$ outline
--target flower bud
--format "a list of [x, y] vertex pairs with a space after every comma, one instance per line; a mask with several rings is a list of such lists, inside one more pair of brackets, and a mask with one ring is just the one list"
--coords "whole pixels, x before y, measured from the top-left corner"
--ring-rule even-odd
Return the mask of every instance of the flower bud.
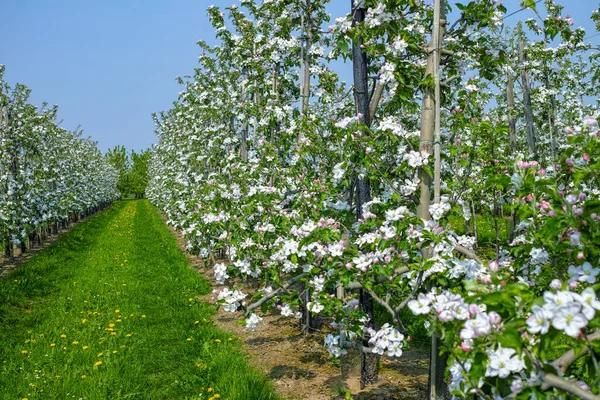
[[558, 279], [553, 279], [549, 285], [551, 289], [556, 290], [560, 290], [562, 287], [562, 282]]
[[493, 312], [488, 313], [488, 320], [492, 325], [497, 326], [501, 321], [501, 319], [500, 315], [496, 312], [492, 311]]
[[571, 290], [575, 289], [579, 286], [579, 282], [577, 281], [573, 281], [569, 282], [569, 287]]
[[488, 264], [488, 269], [493, 272], [497, 272], [499, 269], [499, 265], [497, 261], [495, 259]]
[[475, 304], [470, 304], [469, 306], [469, 310], [471, 314], [475, 315], [479, 313], [479, 309], [477, 305]]

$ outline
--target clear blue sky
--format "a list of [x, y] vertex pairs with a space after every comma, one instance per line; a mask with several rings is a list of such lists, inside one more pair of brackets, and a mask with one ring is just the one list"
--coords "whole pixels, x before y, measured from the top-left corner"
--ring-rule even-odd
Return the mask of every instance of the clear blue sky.
[[[85, 135], [98, 142], [102, 151], [119, 144], [138, 151], [156, 142], [151, 113], [169, 108], [180, 90], [174, 78], [192, 73], [199, 53], [196, 43], [200, 38], [214, 44], [214, 32], [207, 19], [205, 9], [212, 4], [222, 7], [240, 2], [236, 0], [106, 0], [102, 1], [82, 0], [2, 0], [2, 21], [0, 25], [0, 63], [6, 66], [5, 79], [13, 86], [18, 82], [27, 85], [32, 91], [31, 103], [40, 105], [44, 102], [59, 105], [59, 117], [66, 129], [74, 129], [81, 124]], [[599, 3], [595, 0], [569, 0], [565, 9], [578, 25], [586, 27], [589, 35], [595, 33], [588, 16]], [[332, 0], [329, 8], [333, 19], [347, 12], [351, 0]], [[518, 0], [505, 0], [509, 13], [518, 9]], [[527, 11], [511, 17], [510, 22], [529, 16]], [[591, 42], [600, 44], [600, 37], [595, 37]]]

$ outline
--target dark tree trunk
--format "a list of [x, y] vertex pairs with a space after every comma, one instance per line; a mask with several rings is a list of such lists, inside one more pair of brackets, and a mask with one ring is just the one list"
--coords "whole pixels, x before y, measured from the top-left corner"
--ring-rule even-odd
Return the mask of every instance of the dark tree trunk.
[[[352, 52], [353, 66], [354, 88], [356, 111], [361, 118], [362, 123], [368, 127], [370, 126], [371, 120], [369, 105], [368, 62], [366, 53], [362, 50], [363, 38], [359, 37], [353, 44]], [[361, 351], [361, 388], [376, 383], [378, 379], [379, 356], [376, 354], [368, 353]], [[371, 186], [367, 177], [357, 177], [355, 181], [355, 187], [356, 199], [355, 203], [356, 215], [357, 220], [363, 219], [363, 205], [371, 200]], [[373, 301], [371, 297], [368, 293], [361, 289], [360, 296], [360, 302], [362, 310], [368, 315], [369, 321], [366, 328], [374, 328], [373, 313]], [[366, 9], [362, 8], [355, 8], [355, 2], [351, 0], [352, 14], [354, 18], [353, 24], [361, 23], [365, 18]], [[363, 336], [363, 346], [368, 346], [369, 335], [365, 332]], [[363, 132], [363, 134], [368, 134], [368, 132]]]

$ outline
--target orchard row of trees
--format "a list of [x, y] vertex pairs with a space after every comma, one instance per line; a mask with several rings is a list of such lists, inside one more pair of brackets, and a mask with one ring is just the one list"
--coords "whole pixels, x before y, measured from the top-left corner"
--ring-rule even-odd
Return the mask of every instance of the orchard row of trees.
[[58, 230], [59, 225], [65, 225], [71, 220], [76, 220], [109, 204], [119, 196], [116, 189], [117, 171], [106, 161], [94, 142], [82, 136], [80, 131], [69, 131], [59, 127], [56, 121], [57, 107], [38, 109], [27, 101], [31, 90], [18, 83], [13, 89], [3, 80], [4, 66], [0, 66], [0, 243], [5, 247], [5, 256], [12, 256], [15, 245], [25, 251], [27, 247], [40, 244], [47, 233]]
[[[600, 309], [597, 278], [600, 272], [598, 101], [600, 68], [583, 29], [573, 27], [573, 22], [553, 0], [523, 2], [537, 16], [520, 23], [499, 1], [483, 0], [452, 4], [438, 0], [431, 5], [419, 0], [353, 0], [349, 12], [327, 30], [326, 0], [245, 0], [225, 12], [213, 6], [207, 10], [220, 44], [213, 47], [201, 41], [199, 64], [171, 110], [155, 115], [157, 142], [149, 167], [148, 197], [165, 212], [170, 223], [185, 234], [188, 250], [201, 255], [214, 269], [215, 279], [227, 287], [216, 294], [226, 311], [243, 312], [248, 330], [260, 329], [262, 313], [273, 312], [299, 319], [306, 332], [315, 329], [315, 317], [332, 321], [325, 344], [334, 357], [356, 348], [362, 353], [361, 381], [364, 387], [376, 381], [380, 356], [400, 357], [409, 336], [426, 329], [432, 338], [430, 397], [501, 399], [560, 398], [599, 399]], [[332, 60], [352, 61], [354, 83], [348, 86], [330, 66]], [[478, 246], [477, 217], [490, 221], [494, 236], [487, 246]], [[453, 22], [447, 18], [449, 6], [461, 12]], [[503, 19], [510, 17], [515, 24], [509, 28]], [[592, 14], [598, 25], [600, 12]]]
[[144, 150], [138, 154], [133, 150], [128, 154], [124, 146], [117, 146], [109, 150], [105, 155], [108, 162], [118, 171], [119, 177], [117, 188], [123, 198], [130, 197], [139, 198], [143, 198], [148, 184], [148, 165], [151, 155], [151, 150]]

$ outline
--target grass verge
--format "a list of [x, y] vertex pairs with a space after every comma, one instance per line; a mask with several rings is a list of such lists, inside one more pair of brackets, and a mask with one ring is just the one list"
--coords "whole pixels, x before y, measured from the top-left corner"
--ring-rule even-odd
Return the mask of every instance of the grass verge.
[[123, 201], [76, 227], [0, 283], [0, 398], [5, 399], [212, 399], [277, 399], [267, 379], [248, 367], [238, 339], [216, 328], [212, 323], [213, 308], [197, 297], [210, 291], [209, 284], [190, 268], [176, 241], [152, 206], [145, 200]]

